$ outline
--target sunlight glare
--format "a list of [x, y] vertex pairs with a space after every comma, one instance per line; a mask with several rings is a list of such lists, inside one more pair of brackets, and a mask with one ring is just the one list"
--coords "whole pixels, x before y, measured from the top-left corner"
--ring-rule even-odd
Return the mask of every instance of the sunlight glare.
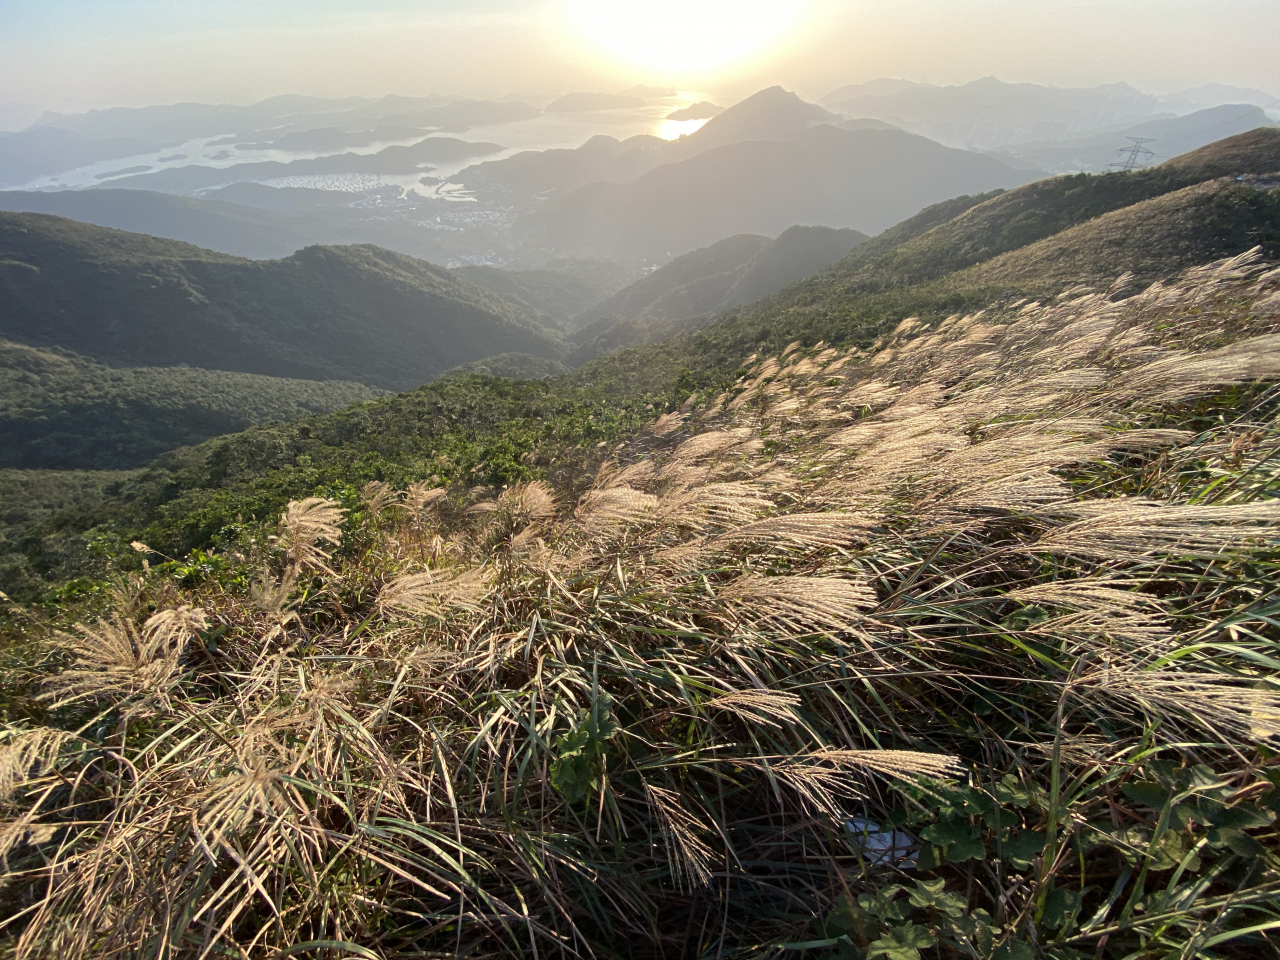
[[684, 121], [665, 119], [660, 124], [656, 135], [665, 140], [675, 140], [682, 136], [694, 133], [706, 123], [707, 119], [688, 120]]
[[610, 59], [672, 77], [705, 74], [748, 59], [779, 43], [799, 18], [803, 0], [602, 0], [572, 0], [572, 17], [580, 33]]

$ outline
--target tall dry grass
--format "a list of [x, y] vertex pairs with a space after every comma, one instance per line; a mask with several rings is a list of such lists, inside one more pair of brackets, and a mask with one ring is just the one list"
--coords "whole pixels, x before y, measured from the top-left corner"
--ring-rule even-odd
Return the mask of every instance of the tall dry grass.
[[321, 497], [292, 504], [249, 559], [256, 585], [176, 587], [161, 570], [120, 584], [114, 616], [58, 638], [65, 667], [45, 685], [52, 726], [5, 725], [0, 753], [8, 948], [16, 957], [549, 956], [721, 957], [816, 951], [835, 956], [1265, 956], [1280, 920], [1274, 816], [1280, 725], [1278, 634], [1280, 270], [1244, 256], [1120, 299], [1121, 287], [901, 329], [869, 353], [792, 345], [783, 357], [760, 359], [731, 392], [658, 421], [602, 467], [593, 488], [575, 504], [540, 482], [485, 494], [370, 485], [353, 516]]

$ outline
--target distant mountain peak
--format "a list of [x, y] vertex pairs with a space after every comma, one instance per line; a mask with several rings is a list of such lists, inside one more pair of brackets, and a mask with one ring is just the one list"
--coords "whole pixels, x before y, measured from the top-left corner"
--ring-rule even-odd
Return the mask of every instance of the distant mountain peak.
[[833, 91], [818, 101], [821, 104], [837, 104], [857, 96], [884, 96], [909, 89], [932, 86], [934, 85], [897, 78], [882, 77], [862, 83], [845, 85]]
[[729, 108], [710, 120], [687, 139], [701, 149], [753, 140], [794, 140], [815, 124], [840, 122], [841, 118], [819, 106], [802, 100], [798, 95], [778, 85], [764, 89]]

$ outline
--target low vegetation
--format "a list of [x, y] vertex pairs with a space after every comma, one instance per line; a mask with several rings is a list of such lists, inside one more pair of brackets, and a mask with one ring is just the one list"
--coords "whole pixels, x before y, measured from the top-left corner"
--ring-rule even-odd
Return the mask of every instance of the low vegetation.
[[0, 468], [117, 470], [144, 466], [166, 451], [269, 421], [286, 421], [317, 413], [328, 413], [383, 394], [361, 384], [339, 381], [315, 382], [191, 368], [111, 368], [56, 349], [42, 350], [0, 339]]
[[1062, 958], [1269, 955], [1280, 917], [1278, 645], [1280, 270], [1251, 256], [1212, 265], [1122, 299], [1115, 287], [897, 325], [869, 349], [793, 345], [746, 359], [730, 388], [701, 391], [620, 445], [609, 443], [586, 490], [556, 479], [445, 488], [427, 473], [290, 502], [274, 525], [247, 529], [227, 548], [170, 561], [153, 542], [133, 545], [142, 569], [123, 572], [74, 627], [43, 609], [8, 605], [2, 762], [5, 943], [16, 957], [353, 956], [887, 957]]

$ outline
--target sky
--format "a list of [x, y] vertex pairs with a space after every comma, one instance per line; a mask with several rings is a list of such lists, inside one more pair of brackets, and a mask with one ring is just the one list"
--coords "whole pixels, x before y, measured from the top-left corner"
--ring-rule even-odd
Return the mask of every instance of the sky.
[[725, 101], [777, 82], [815, 100], [841, 85], [886, 76], [938, 83], [962, 83], [992, 74], [1006, 81], [1081, 87], [1124, 80], [1155, 94], [1213, 82], [1280, 92], [1280, 0], [359, 0], [0, 0], [0, 104], [61, 111], [185, 101], [247, 103], [284, 92], [324, 96], [447, 93], [475, 96], [550, 95], [573, 90], [618, 90], [637, 83], [706, 91]]

